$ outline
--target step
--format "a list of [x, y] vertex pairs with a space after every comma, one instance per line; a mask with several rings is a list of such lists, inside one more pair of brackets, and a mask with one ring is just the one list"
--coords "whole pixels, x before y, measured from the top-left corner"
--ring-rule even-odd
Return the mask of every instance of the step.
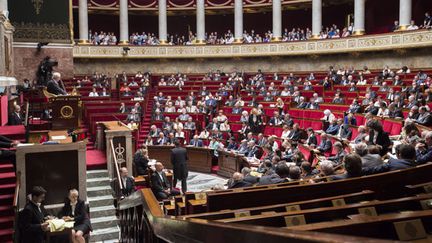
[[15, 183], [11, 183], [7, 184], [0, 184], [0, 194], [14, 194], [16, 185]]
[[91, 218], [91, 223], [93, 230], [95, 230], [105, 228], [109, 228], [114, 227], [118, 225], [118, 220], [116, 216], [107, 216], [103, 217]]
[[97, 178], [93, 178], [87, 179], [87, 187], [104, 186], [109, 186], [110, 184], [110, 178], [108, 177], [99, 177]]
[[114, 199], [112, 195], [103, 195], [105, 196], [89, 197], [87, 199], [89, 203], [90, 207], [94, 207], [107, 206], [114, 205]]
[[6, 216], [4, 217], [0, 217], [0, 229], [6, 229], [13, 228], [13, 227], [15, 216]]
[[8, 206], [13, 204], [13, 202], [14, 194], [0, 194], [0, 205], [3, 206]]
[[14, 215], [14, 211], [12, 205], [8, 206], [0, 206], [0, 217], [14, 216], [12, 215]]
[[108, 174], [108, 170], [88, 170], [87, 173], [87, 179], [96, 178], [106, 177], [110, 176]]
[[112, 194], [112, 190], [111, 186], [98, 186], [94, 187], [87, 187], [87, 194], [89, 197], [93, 197], [106, 195], [110, 195]]
[[3, 172], [5, 173], [0, 173], [0, 184], [6, 184], [15, 182], [16, 180], [15, 172]]
[[0, 173], [9, 172], [13, 172], [13, 164], [9, 163], [4, 163], [6, 164], [0, 164]]
[[108, 205], [110, 206], [91, 207], [90, 208], [90, 218], [96, 218], [100, 217], [113, 216], [116, 214], [116, 210], [114, 206], [112, 205]]
[[119, 239], [120, 231], [119, 227], [117, 226], [118, 227], [113, 227], [102, 229], [92, 231], [90, 235], [90, 242], [95, 242], [102, 241], [106, 240]]
[[0, 229], [0, 242], [5, 242], [12, 241], [14, 232], [12, 228], [10, 229]]

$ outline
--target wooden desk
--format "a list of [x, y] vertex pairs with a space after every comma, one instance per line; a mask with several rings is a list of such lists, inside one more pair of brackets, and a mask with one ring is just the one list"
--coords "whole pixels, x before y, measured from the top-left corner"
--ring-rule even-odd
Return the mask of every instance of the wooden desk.
[[[207, 148], [201, 147], [186, 147], [187, 153], [189, 158], [188, 165], [188, 170], [206, 173], [211, 173], [212, 163], [212, 150]], [[160, 146], [155, 145], [151, 146], [147, 146], [150, 159], [155, 159], [163, 164], [167, 169], [172, 169], [171, 158], [171, 150], [175, 146]]]
[[243, 167], [248, 165], [247, 161], [245, 160], [243, 155], [239, 155], [231, 152], [225, 151], [220, 150], [218, 153], [219, 153], [218, 161], [219, 169], [217, 173], [219, 175], [226, 177], [230, 177], [236, 172], [240, 172]]
[[[68, 134], [66, 130], [59, 130], [57, 131], [49, 131], [48, 134], [48, 139], [51, 141], [56, 141], [63, 144], [64, 143], [72, 143], [72, 137], [68, 136]], [[58, 137], [61, 136], [66, 137], [63, 139], [57, 139], [53, 137]]]

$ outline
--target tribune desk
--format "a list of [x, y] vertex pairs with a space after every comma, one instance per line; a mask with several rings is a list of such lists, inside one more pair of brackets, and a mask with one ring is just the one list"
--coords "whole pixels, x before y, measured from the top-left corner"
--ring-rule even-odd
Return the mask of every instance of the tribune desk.
[[55, 207], [63, 205], [64, 199], [67, 195], [69, 189], [74, 188], [78, 189], [80, 199], [87, 201], [86, 180], [86, 141], [72, 143], [64, 143], [48, 145], [42, 145], [38, 144], [23, 146], [18, 146], [16, 151], [17, 165], [17, 173], [20, 177], [21, 187], [19, 193], [19, 207], [24, 208], [26, 201], [26, 197], [34, 186], [43, 186], [47, 191], [45, 205]]
[[[210, 173], [212, 168], [212, 156], [213, 150], [203, 147], [196, 147], [188, 146], [184, 148], [186, 148], [189, 160], [188, 163], [188, 169], [192, 171], [207, 173]], [[171, 158], [171, 150], [175, 146], [168, 146], [164, 145], [160, 146], [156, 145], [147, 146], [149, 154], [150, 159], [154, 159], [162, 163], [167, 169], [172, 169]]]
[[219, 169], [217, 173], [219, 175], [226, 177], [230, 177], [236, 172], [240, 172], [243, 167], [250, 167], [250, 165], [245, 158], [244, 155], [240, 155], [233, 152], [223, 150], [219, 150], [218, 153], [219, 154], [218, 161]]

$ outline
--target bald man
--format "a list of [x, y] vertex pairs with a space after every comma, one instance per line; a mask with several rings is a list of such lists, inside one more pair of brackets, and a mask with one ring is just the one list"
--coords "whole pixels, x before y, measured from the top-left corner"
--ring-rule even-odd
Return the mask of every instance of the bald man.
[[151, 188], [154, 194], [158, 200], [162, 200], [167, 199], [171, 196], [181, 195], [179, 194], [181, 193], [177, 190], [172, 188], [170, 181], [168, 180], [164, 171], [164, 167], [162, 163], [158, 162], [155, 165], [155, 172], [152, 174], [151, 179]]
[[252, 184], [248, 182], [244, 181], [244, 177], [243, 174], [239, 173], [240, 172], [235, 172], [230, 180], [228, 184], [228, 188], [238, 188], [252, 186]]

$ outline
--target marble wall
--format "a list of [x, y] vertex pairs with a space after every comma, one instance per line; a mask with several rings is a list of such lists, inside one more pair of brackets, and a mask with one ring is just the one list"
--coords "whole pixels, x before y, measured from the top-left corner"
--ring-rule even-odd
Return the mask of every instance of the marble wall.
[[41, 60], [47, 56], [57, 60], [59, 63], [58, 67], [55, 67], [54, 70], [62, 73], [63, 79], [73, 77], [74, 70], [73, 49], [71, 45], [65, 44], [66, 45], [58, 44], [50, 44], [47, 46], [42, 47], [38, 53], [36, 46], [38, 45], [35, 43], [21, 43], [15, 42], [14, 45], [15, 74], [17, 79], [22, 82], [24, 78], [28, 78], [30, 80], [36, 80], [36, 72], [41, 61]]
[[321, 70], [325, 70], [331, 65], [336, 67], [345, 66], [353, 66], [356, 68], [362, 68], [365, 64], [371, 69], [382, 69], [383, 65], [388, 65], [392, 68], [399, 68], [404, 65], [417, 68], [432, 68], [431, 61], [432, 49], [428, 48], [421, 48], [417, 49], [405, 49], [396, 51], [374, 52], [352, 52], [348, 54], [316, 55], [279, 57], [230, 58], [182, 59], [105, 59], [101, 58], [91, 59], [75, 58], [73, 67], [75, 74], [89, 74], [95, 71], [113, 74], [125, 71], [128, 73], [134, 73], [138, 71], [150, 71], [154, 73], [173, 73], [177, 72], [192, 73], [202, 73], [212, 70], [218, 69], [228, 72], [236, 69], [251, 72], [261, 69], [266, 72], [312, 71]]

